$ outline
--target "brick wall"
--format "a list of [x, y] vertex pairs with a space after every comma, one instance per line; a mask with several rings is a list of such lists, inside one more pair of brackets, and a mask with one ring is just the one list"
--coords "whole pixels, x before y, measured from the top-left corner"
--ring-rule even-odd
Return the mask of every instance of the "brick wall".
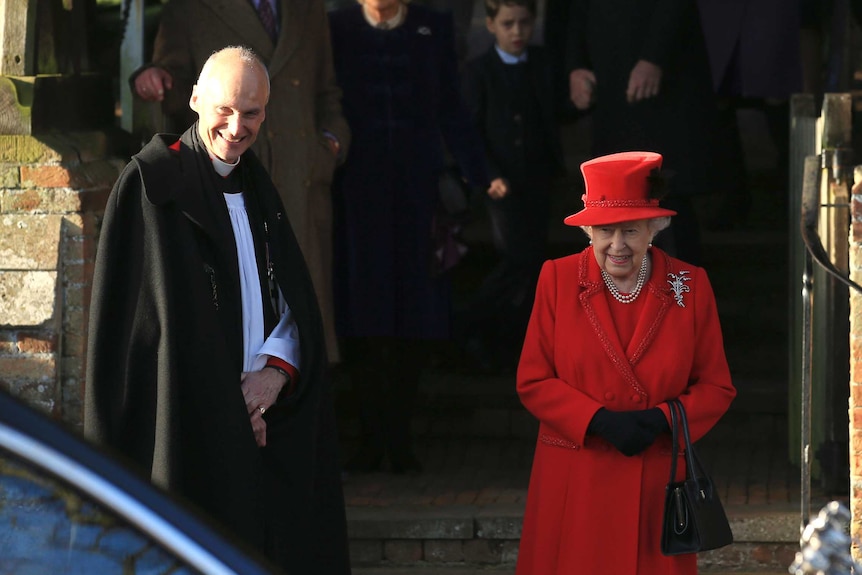
[[125, 161], [110, 156], [110, 139], [101, 131], [36, 136], [0, 135], [0, 386], [37, 407], [76, 426], [80, 425], [85, 363], [87, 309], [99, 223], [107, 197]]
[[[862, 294], [851, 288], [850, 297], [850, 410], [849, 424], [850, 444], [849, 452], [850, 458], [851, 511], [852, 515], [851, 534], [855, 541], [862, 541]], [[857, 284], [862, 284], [862, 184], [859, 177], [860, 171], [857, 166], [856, 183], [853, 187], [851, 201], [851, 224], [849, 257], [851, 277]], [[854, 558], [860, 560], [860, 548], [854, 544]]]

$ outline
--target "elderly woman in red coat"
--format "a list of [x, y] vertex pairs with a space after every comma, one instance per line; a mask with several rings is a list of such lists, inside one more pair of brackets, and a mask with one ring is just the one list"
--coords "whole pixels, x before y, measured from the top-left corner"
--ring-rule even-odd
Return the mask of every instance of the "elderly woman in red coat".
[[592, 159], [581, 166], [585, 181], [584, 210], [566, 218], [566, 224], [583, 227], [592, 244], [580, 253], [544, 263], [517, 373], [517, 390], [524, 406], [540, 420], [516, 575], [544, 575], [582, 573], [617, 573], [629, 575], [688, 575], [697, 573], [696, 555], [663, 556], [660, 551], [664, 494], [670, 471], [669, 399], [680, 399], [687, 412], [692, 439], [696, 441], [708, 432], [727, 410], [735, 394], [727, 364], [713, 291], [704, 270], [667, 255], [650, 243], [675, 212], [660, 207], [655, 193], [661, 186], [661, 155], [647, 152], [626, 152]]

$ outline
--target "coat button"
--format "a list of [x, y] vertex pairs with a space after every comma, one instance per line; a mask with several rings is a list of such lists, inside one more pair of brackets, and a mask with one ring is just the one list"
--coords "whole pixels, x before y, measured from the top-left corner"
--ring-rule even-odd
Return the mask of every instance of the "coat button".
[[275, 138], [275, 132], [272, 130], [268, 130], [267, 133], [268, 138], [271, 140]]
[[300, 79], [296, 78], [294, 78], [291, 80], [291, 84], [295, 87], [296, 87], [300, 86], [301, 82]]
[[636, 395], [632, 395], [631, 398], [632, 402], [636, 403], [640, 403], [642, 400], [641, 396], [634, 394]]
[[522, 140], [519, 138], [518, 138], [513, 141], [514, 146], [519, 147], [522, 145]]
[[522, 118], [521, 114], [515, 114], [513, 117], [513, 121], [518, 124], [519, 124], [522, 122]]
[[612, 392], [606, 392], [604, 396], [605, 399], [609, 401], [614, 399], [615, 398], [615, 394]]
[[311, 183], [310, 179], [305, 179], [304, 182], [305, 187], [310, 187]]

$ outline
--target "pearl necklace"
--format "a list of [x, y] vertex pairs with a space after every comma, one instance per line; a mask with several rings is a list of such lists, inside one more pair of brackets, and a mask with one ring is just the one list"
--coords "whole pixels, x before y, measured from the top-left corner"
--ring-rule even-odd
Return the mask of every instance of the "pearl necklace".
[[634, 302], [639, 295], [645, 283], [647, 272], [647, 256], [645, 255], [638, 273], [637, 280], [634, 290], [628, 294], [623, 295], [613, 281], [612, 277], [603, 269], [600, 270], [603, 279], [612, 297], [621, 303], [626, 304]]

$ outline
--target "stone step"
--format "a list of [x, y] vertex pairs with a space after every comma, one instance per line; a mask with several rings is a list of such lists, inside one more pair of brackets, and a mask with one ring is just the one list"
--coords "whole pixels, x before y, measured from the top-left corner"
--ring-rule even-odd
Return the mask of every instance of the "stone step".
[[[516, 561], [524, 506], [499, 504], [492, 506], [453, 505], [441, 507], [417, 506], [400, 506], [396, 508], [350, 507], [347, 511], [352, 560], [358, 575], [391, 575], [413, 573], [458, 575], [490, 570], [496, 573], [512, 572]], [[757, 573], [786, 573], [799, 547], [799, 511], [786, 506], [753, 507], [749, 506], [729, 506], [726, 510], [736, 541], [728, 547], [700, 554], [698, 560], [699, 568], [702, 573], [748, 572]]]

